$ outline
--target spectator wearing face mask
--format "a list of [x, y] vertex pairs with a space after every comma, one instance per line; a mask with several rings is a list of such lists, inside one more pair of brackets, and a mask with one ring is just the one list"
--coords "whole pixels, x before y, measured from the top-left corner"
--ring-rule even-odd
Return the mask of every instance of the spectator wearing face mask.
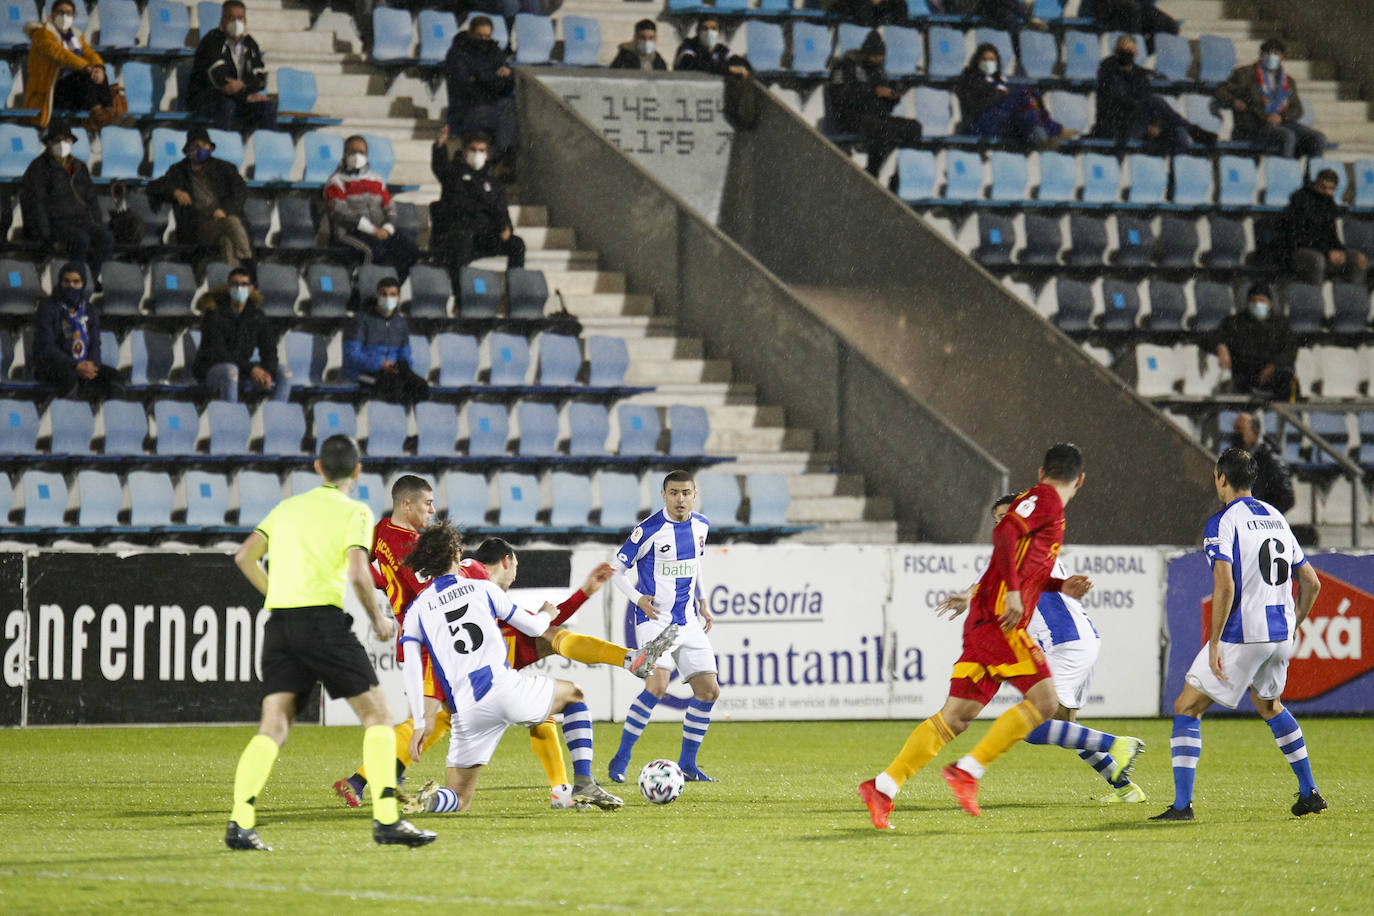
[[620, 45], [617, 56], [610, 65], [610, 69], [626, 69], [646, 71], [667, 71], [667, 65], [662, 56], [658, 53], [656, 40], [657, 36], [656, 25], [652, 20], [644, 19], [636, 23], [634, 40]]
[[114, 238], [104, 224], [88, 168], [83, 162], [71, 155], [76, 136], [61, 119], [53, 119], [43, 137], [46, 148], [26, 169], [21, 183], [20, 200], [25, 234], [31, 240], [44, 244], [51, 253], [87, 263], [93, 277], [98, 276], [102, 265], [113, 249]]
[[393, 268], [403, 282], [419, 256], [419, 250], [413, 241], [398, 232], [395, 225], [396, 207], [382, 177], [368, 168], [368, 147], [364, 137], [355, 135], [346, 139], [343, 160], [327, 182], [324, 193], [334, 241], [358, 250], [368, 262]]
[[108, 83], [102, 57], [90, 47], [84, 34], [74, 28], [75, 8], [72, 0], [55, 0], [47, 21], [26, 24], [24, 30], [30, 41], [23, 107], [40, 111], [35, 123], [42, 127], [47, 126], [53, 111], [91, 111], [93, 116], [112, 105], [112, 92]]
[[252, 247], [244, 224], [244, 204], [247, 192], [246, 185], [234, 164], [212, 156], [216, 147], [205, 128], [195, 127], [188, 131], [184, 148], [185, 158], [171, 165], [164, 176], [148, 184], [149, 205], [155, 210], [170, 202], [174, 208], [176, 228], [175, 238], [178, 244], [204, 246], [233, 268], [242, 265], [253, 257]]
[[1213, 336], [1214, 347], [1221, 369], [1231, 371], [1233, 388], [1238, 393], [1251, 393], [1288, 401], [1297, 396], [1298, 389], [1294, 371], [1296, 351], [1287, 319], [1275, 312], [1273, 292], [1264, 284], [1256, 284], [1248, 290], [1245, 308], [1224, 319]]
[[1328, 277], [1364, 285], [1367, 280], [1368, 259], [1360, 252], [1346, 247], [1341, 239], [1337, 224], [1341, 209], [1335, 198], [1339, 177], [1333, 169], [1322, 169], [1311, 183], [1293, 193], [1281, 219], [1282, 233], [1286, 240], [1291, 269], [1301, 281], [1319, 286]]
[[445, 69], [449, 103], [447, 126], [454, 133], [481, 131], [494, 139], [493, 158], [498, 162], [513, 154], [517, 139], [517, 127], [514, 92], [514, 78], [508, 51], [494, 41], [492, 20], [485, 16], [475, 16], [470, 20], [468, 29], [455, 37], [445, 60]]
[[385, 401], [411, 404], [429, 397], [428, 383], [411, 369], [411, 347], [407, 321], [399, 311], [400, 283], [394, 278], [388, 277], [378, 281], [375, 297], [370, 297], [359, 309], [345, 332], [343, 375], [358, 381], [365, 396]]
[[[245, 268], [234, 268], [229, 273], [226, 285], [205, 293], [197, 303], [202, 314], [201, 339], [192, 368], [192, 373], [209, 395], [220, 400], [236, 402], [243, 396], [270, 395], [273, 400], [286, 401], [290, 394], [290, 371], [278, 363], [277, 352], [279, 336], [271, 320], [261, 312], [262, 297], [256, 289], [251, 273]], [[252, 360], [256, 350], [258, 361]]]
[[440, 132], [432, 149], [432, 171], [441, 184], [441, 198], [431, 205], [431, 249], [446, 251], [449, 270], [456, 280], [460, 268], [478, 257], [501, 254], [507, 256], [507, 269], [524, 267], [525, 242], [513, 232], [504, 184], [491, 175], [489, 160], [489, 139], [483, 134], [466, 135], [459, 156], [450, 157], [447, 148], [448, 130], [445, 126]]
[[1097, 75], [1095, 136], [1119, 142], [1136, 141], [1156, 142], [1172, 154], [1183, 154], [1192, 147], [1195, 141], [1216, 143], [1216, 136], [1190, 124], [1161, 96], [1151, 89], [1151, 71], [1136, 65], [1137, 43], [1131, 35], [1118, 36], [1112, 55], [1101, 61]]
[[719, 21], [713, 18], [704, 18], [699, 23], [695, 36], [684, 41], [678, 48], [673, 64], [674, 71], [696, 71], [723, 74], [727, 71], [730, 54], [729, 47], [720, 41], [721, 35]]
[[1300, 123], [1304, 110], [1296, 82], [1282, 66], [1286, 47], [1279, 39], [1270, 39], [1263, 43], [1258, 61], [1236, 69], [1231, 76], [1216, 92], [1216, 99], [1234, 111], [1233, 139], [1259, 143], [1285, 157], [1322, 156], [1327, 141], [1323, 134]]
[[894, 148], [915, 146], [920, 141], [922, 134], [921, 123], [891, 114], [900, 97], [900, 91], [887, 77], [885, 70], [885, 44], [879, 32], [874, 30], [867, 35], [860, 48], [845, 55], [832, 66], [829, 91], [830, 112], [840, 130], [859, 134], [868, 150], [867, 172], [876, 178], [884, 161]]
[[222, 3], [220, 24], [202, 36], [195, 53], [188, 88], [191, 109], [198, 115], [211, 121], [213, 127], [222, 130], [273, 129], [276, 117], [276, 105], [266, 94], [267, 72], [260, 47], [248, 32], [245, 5], [237, 0]]
[[82, 399], [105, 398], [121, 392], [118, 370], [102, 363], [100, 318], [99, 311], [90, 301], [90, 288], [84, 264], [70, 260], [62, 266], [58, 275], [58, 285], [50, 297], [39, 305], [35, 318], [32, 370], [36, 381], [55, 387], [62, 397]]
[[1030, 85], [1010, 85], [1002, 71], [1000, 55], [995, 45], [987, 43], [978, 46], [961, 75], [955, 89], [963, 117], [959, 131], [990, 139], [1008, 140], [1043, 149], [1055, 145], [1062, 139], [1077, 137], [1077, 131], [1067, 130], [1051, 118], [1038, 88]]

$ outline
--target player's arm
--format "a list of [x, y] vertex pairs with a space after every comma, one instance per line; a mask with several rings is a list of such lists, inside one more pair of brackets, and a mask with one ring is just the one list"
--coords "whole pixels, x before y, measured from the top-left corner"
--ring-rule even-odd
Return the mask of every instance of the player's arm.
[[420, 749], [433, 727], [433, 719], [427, 715], [429, 708], [424, 689], [423, 652], [423, 634], [420, 623], [420, 614], [416, 613], [406, 619], [400, 639], [402, 647], [410, 643], [411, 651], [405, 652], [402, 667], [403, 686], [414, 727], [410, 749], [412, 759], [418, 759]]
[[620, 553], [616, 555], [615, 561], [612, 565], [615, 570], [611, 580], [614, 587], [641, 610], [651, 619], [659, 618], [659, 612], [654, 606], [651, 597], [641, 594], [636, 587], [635, 583], [630, 574], [637, 556], [632, 560], [626, 558], [630, 555], [625, 551], [633, 545], [627, 543]]
[[1091, 578], [1085, 575], [1075, 575], [1065, 578], [1052, 577], [1046, 581], [1043, 591], [1061, 593], [1080, 601], [1093, 586]]
[[936, 605], [936, 617], [944, 617], [947, 613], [952, 621], [966, 611], [977, 588], [976, 581], [963, 591], [949, 594]]
[[1004, 609], [999, 619], [1000, 628], [1008, 632], [1014, 628], [1024, 615], [1024, 606], [1020, 590], [1021, 582], [1015, 556], [1018, 541], [1028, 530], [1024, 520], [1014, 512], [1009, 512], [993, 530], [993, 552], [992, 563], [1006, 587], [1004, 599]]
[[372, 577], [369, 551], [361, 546], [356, 546], [348, 549], [347, 562], [347, 576], [352, 589], [367, 613], [373, 627], [375, 637], [382, 642], [388, 642], [396, 636], [396, 621], [389, 607], [384, 611], [377, 601]]
[[262, 560], [267, 551], [268, 539], [261, 531], [254, 530], [242, 543], [235, 554], [235, 562], [240, 571], [257, 590], [265, 596], [268, 590], [268, 576], [262, 565]]
[[1296, 625], [1300, 626], [1307, 617], [1316, 599], [1321, 588], [1321, 583], [1317, 573], [1308, 562], [1304, 562], [1297, 571], [1298, 588], [1295, 607]]
[[1213, 561], [1213, 573], [1212, 608], [1208, 646], [1209, 652], [1209, 663], [1212, 671], [1221, 680], [1226, 680], [1220, 655], [1219, 642], [1234, 598], [1235, 588], [1232, 576], [1232, 562], [1219, 558]]
[[580, 588], [557, 606], [557, 615], [553, 618], [551, 626], [560, 626], [567, 622], [585, 602], [601, 588], [615, 574], [615, 568], [604, 562], [597, 565], [589, 575]]

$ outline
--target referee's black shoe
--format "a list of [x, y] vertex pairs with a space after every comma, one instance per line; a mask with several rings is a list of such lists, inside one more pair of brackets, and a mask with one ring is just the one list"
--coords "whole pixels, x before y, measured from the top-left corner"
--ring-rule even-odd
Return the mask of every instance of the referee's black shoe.
[[435, 832], [417, 828], [406, 820], [400, 819], [393, 824], [385, 825], [374, 819], [373, 824], [373, 834], [375, 842], [382, 845], [401, 845], [416, 847], [431, 843], [438, 837]]
[[1172, 806], [1166, 809], [1160, 814], [1148, 819], [1152, 821], [1192, 821], [1195, 819], [1191, 803], [1183, 809], [1178, 809]]
[[271, 851], [271, 847], [267, 846], [259, 837], [254, 828], [242, 828], [234, 821], [229, 821], [225, 838], [226, 847], [236, 850], [248, 850]]
[[1292, 813], [1296, 816], [1301, 816], [1313, 813], [1319, 813], [1327, 809], [1328, 805], [1326, 801], [1315, 788], [1308, 796], [1298, 795], [1296, 800], [1291, 809]]

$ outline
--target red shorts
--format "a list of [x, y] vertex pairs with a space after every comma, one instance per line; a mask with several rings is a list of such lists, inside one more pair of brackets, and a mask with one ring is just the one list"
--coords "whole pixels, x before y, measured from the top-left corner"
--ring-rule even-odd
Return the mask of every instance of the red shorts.
[[1005, 634], [995, 620], [986, 620], [965, 629], [963, 653], [952, 669], [950, 696], [977, 701], [985, 705], [990, 702], [1003, 682], [1009, 682], [1024, 695], [1034, 684], [1052, 676], [1042, 651], [1021, 627]]
[[503, 637], [507, 645], [507, 660], [511, 670], [519, 670], [538, 662], [542, 656], [538, 642], [538, 638], [529, 636], [503, 624], [501, 628]]

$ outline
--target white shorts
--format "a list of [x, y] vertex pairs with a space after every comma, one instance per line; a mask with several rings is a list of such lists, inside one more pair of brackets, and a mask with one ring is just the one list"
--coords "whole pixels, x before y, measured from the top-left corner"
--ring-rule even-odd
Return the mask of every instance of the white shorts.
[[[696, 676], [705, 673], [717, 674], [717, 667], [715, 654], [708, 640], [699, 617], [693, 615], [685, 625], [680, 626], [678, 637], [670, 649], [657, 660], [656, 667], [671, 671], [675, 663], [683, 681], [687, 681]], [[666, 614], [658, 620], [647, 620], [636, 625], [636, 638], [638, 646], [643, 646], [662, 632], [670, 622]]]
[[1208, 648], [1205, 643], [1186, 674], [1186, 682], [1221, 705], [1234, 709], [1252, 685], [1261, 699], [1276, 699], [1280, 697], [1286, 684], [1286, 677], [1293, 646], [1291, 639], [1279, 642], [1243, 643], [1220, 642], [1219, 646], [1222, 667], [1226, 677], [1225, 681], [1218, 680], [1210, 668]]
[[452, 715], [449, 751], [446, 762], [449, 767], [471, 767], [488, 763], [506, 729], [513, 725], [531, 726], [542, 722], [549, 717], [553, 704], [556, 685], [555, 679], [548, 676], [516, 672], [493, 683], [489, 691], [477, 703], [455, 709]]
[[1101, 642], [1099, 637], [1090, 636], [1042, 648], [1051, 672], [1059, 703], [1067, 709], [1082, 709], [1092, 680], [1093, 670], [1099, 654]]

